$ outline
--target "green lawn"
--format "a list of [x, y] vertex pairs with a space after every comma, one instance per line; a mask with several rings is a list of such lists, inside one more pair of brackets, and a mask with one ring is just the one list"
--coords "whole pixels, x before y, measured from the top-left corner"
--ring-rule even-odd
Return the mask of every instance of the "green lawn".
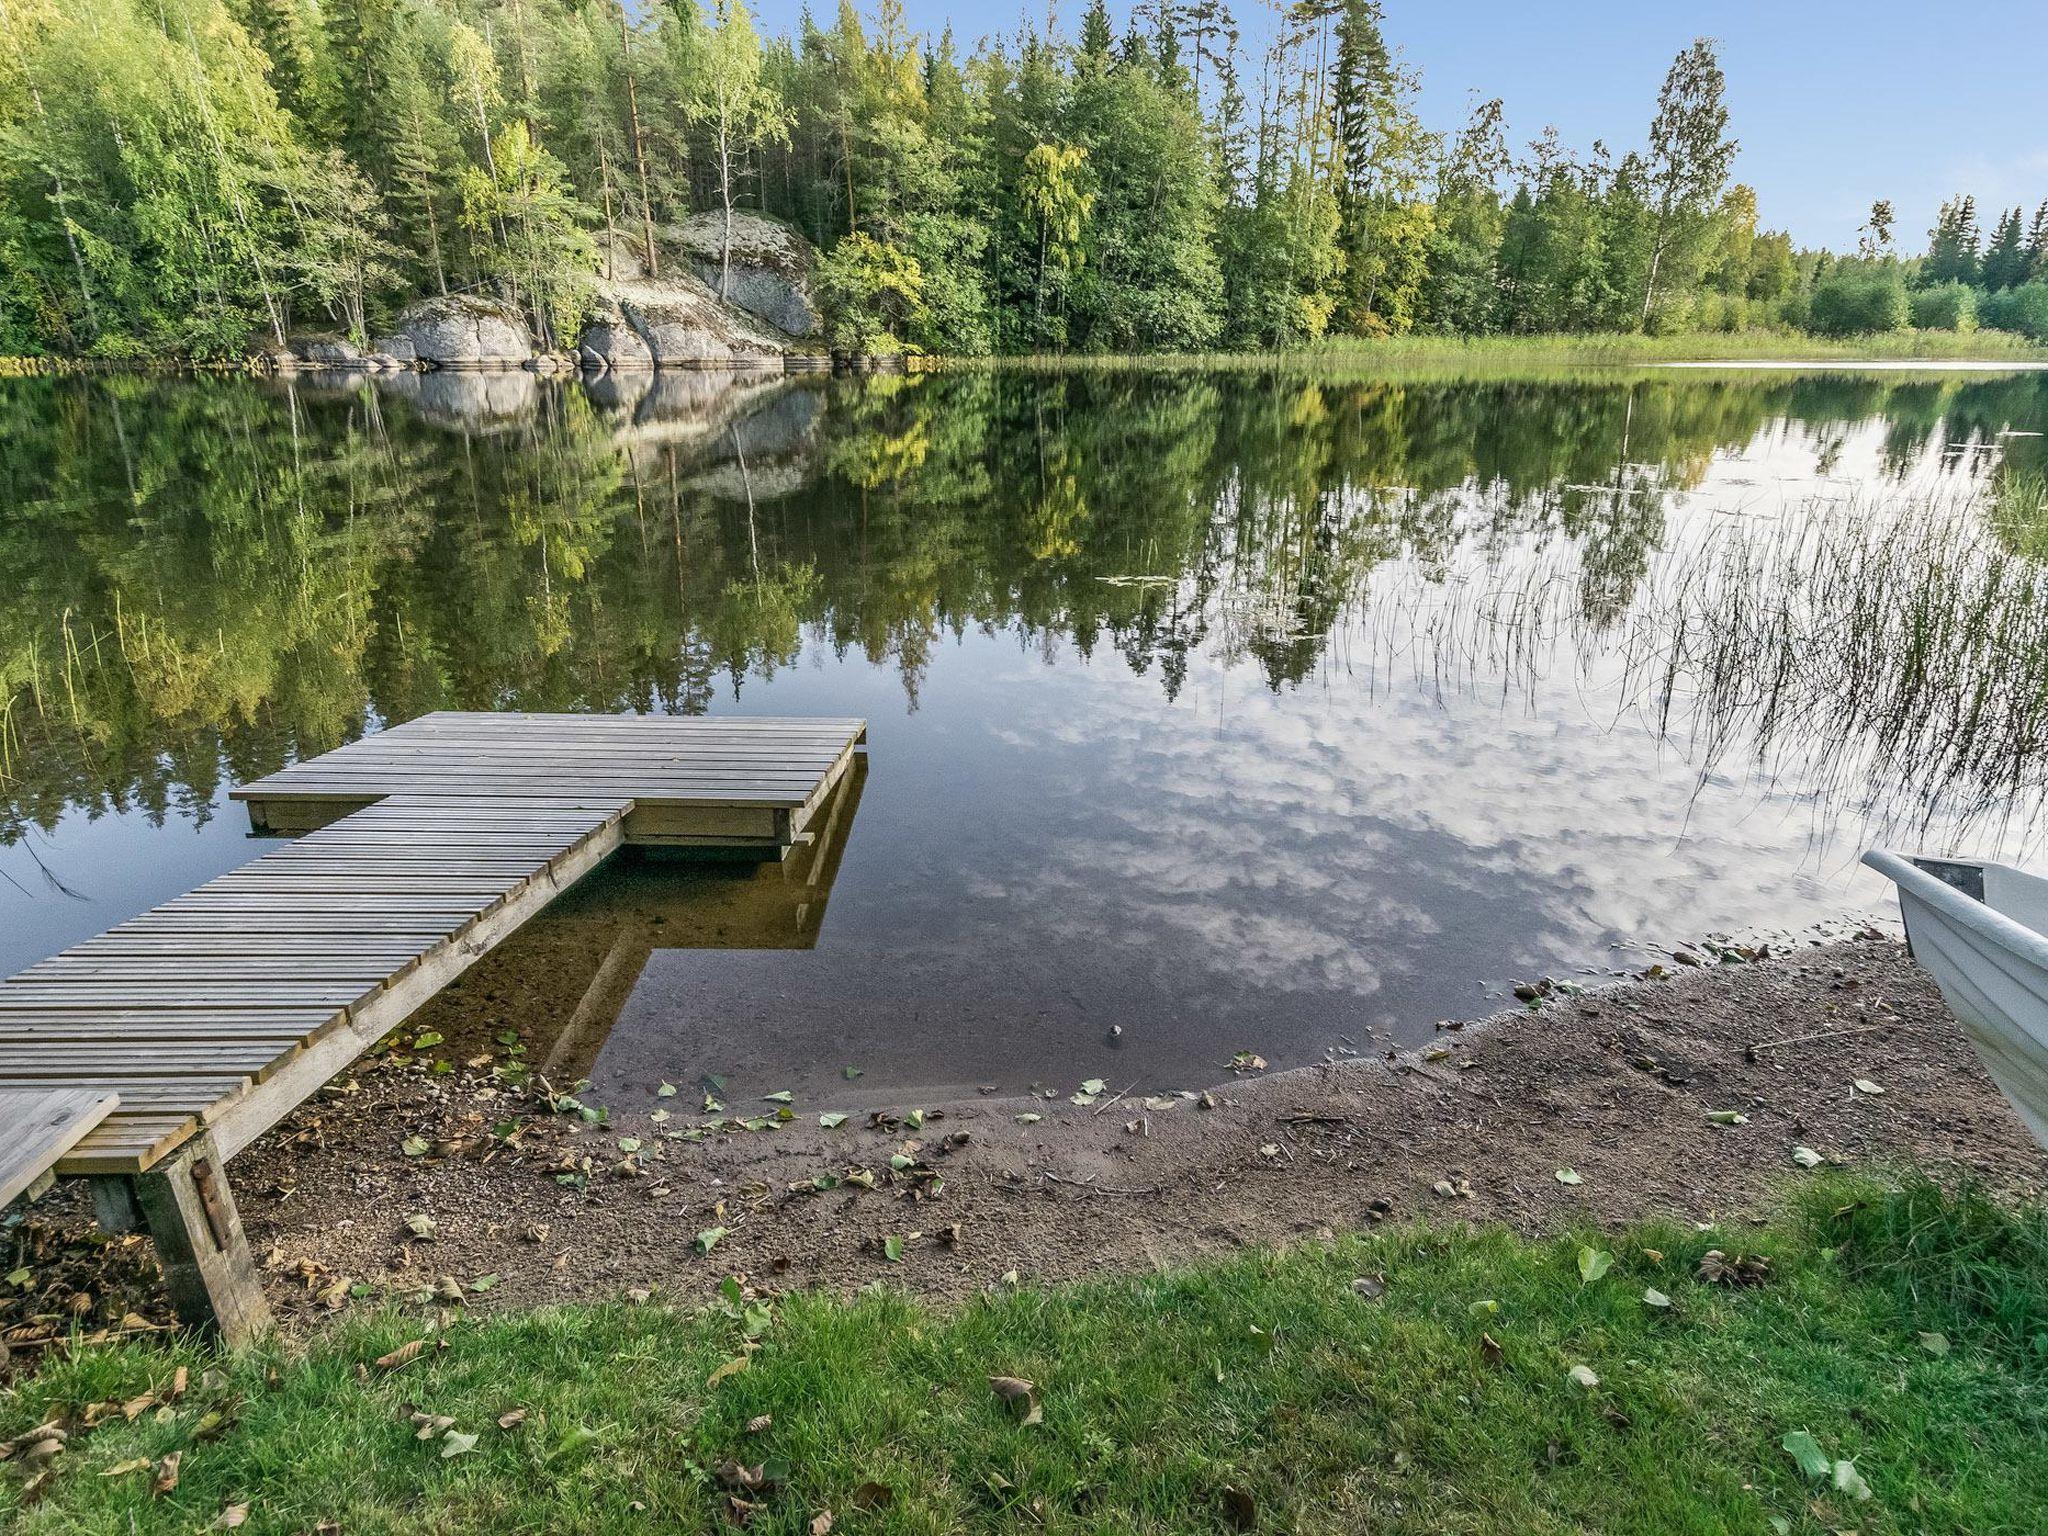
[[[23, 1532], [198, 1531], [247, 1500], [247, 1531], [547, 1531], [698, 1531], [743, 1520], [749, 1531], [844, 1532], [1293, 1530], [1343, 1532], [2038, 1532], [2048, 1528], [2048, 1219], [1918, 1187], [1894, 1193], [1824, 1180], [1770, 1227], [1718, 1232], [1660, 1228], [1528, 1243], [1503, 1232], [1412, 1227], [1119, 1283], [1002, 1294], [947, 1312], [877, 1291], [847, 1303], [807, 1297], [694, 1311], [622, 1305], [452, 1321], [412, 1364], [389, 1371], [368, 1362], [427, 1332], [419, 1315], [378, 1314], [331, 1327], [306, 1350], [217, 1360], [196, 1349], [110, 1348], [53, 1363], [0, 1400], [0, 1438], [87, 1403], [160, 1391], [184, 1362], [192, 1385], [182, 1401], [76, 1433], [38, 1501], [19, 1509], [22, 1473], [0, 1468], [0, 1525]], [[1712, 1284], [1695, 1273], [1710, 1247], [1770, 1260], [1758, 1284]], [[1035, 1382], [1038, 1421], [990, 1388], [996, 1374]], [[1811, 1481], [1783, 1442], [1806, 1433], [1828, 1465]], [[153, 1459], [182, 1450], [177, 1487], [152, 1498]], [[413, 1412], [454, 1421], [439, 1437], [416, 1438]]]

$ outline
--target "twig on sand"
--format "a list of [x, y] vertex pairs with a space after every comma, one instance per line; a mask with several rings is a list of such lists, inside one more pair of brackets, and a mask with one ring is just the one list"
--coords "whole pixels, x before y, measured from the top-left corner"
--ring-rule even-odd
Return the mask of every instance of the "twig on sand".
[[1894, 1027], [1892, 1024], [1873, 1024], [1821, 1032], [1752, 1044], [1744, 1048], [1745, 1059], [1754, 1061], [1759, 1052], [1786, 1046], [1799, 1045], [1870, 1033]]
[[1065, 1178], [1047, 1171], [1041, 1171], [1041, 1177], [1051, 1182], [1093, 1193], [1123, 1196], [1137, 1196], [1156, 1195], [1162, 1192], [1158, 1186], [1150, 1186], [1139, 1188], [1101, 1185], [1092, 1178], [1078, 1180]]
[[1135, 1079], [1132, 1084], [1128, 1085], [1114, 1097], [1094, 1110], [1094, 1115], [1098, 1117], [1106, 1111], [1124, 1099], [1135, 1085]]

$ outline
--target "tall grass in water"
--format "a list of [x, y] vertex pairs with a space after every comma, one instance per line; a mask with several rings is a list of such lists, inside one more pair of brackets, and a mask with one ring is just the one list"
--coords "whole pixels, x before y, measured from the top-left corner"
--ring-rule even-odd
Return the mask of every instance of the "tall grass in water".
[[1991, 502], [1991, 521], [1996, 534], [2013, 550], [2035, 560], [2048, 562], [2048, 473], [2035, 469], [2018, 470], [2007, 468], [2002, 470], [1994, 486]]
[[[1991, 495], [1976, 484], [1961, 489], [1791, 503], [1768, 517], [1672, 509], [1676, 530], [1619, 559], [1596, 542], [1535, 533], [1502, 548], [1469, 538], [1449, 562], [1378, 570], [1355, 599], [1375, 678], [1405, 672], [1413, 685], [1443, 697], [1496, 698], [1504, 706], [1561, 687], [1620, 728], [1647, 728], [1682, 747], [1698, 782], [1739, 773], [1813, 805], [1812, 836], [1825, 843], [1841, 820], [1860, 821], [1863, 834], [1961, 838], [2028, 830], [2048, 803], [2048, 554], [1994, 528]], [[1483, 495], [1472, 507], [1483, 527], [1488, 513]]]
[[2048, 786], [2048, 567], [1990, 536], [1974, 495], [1795, 507], [1761, 534], [1740, 522], [1724, 526], [1658, 563], [1630, 621], [1631, 673], [1650, 687], [1659, 728], [1687, 736], [1705, 766], [1747, 751], [1774, 778], [1793, 777], [1809, 791], [1836, 796], [1863, 812], [1921, 830], [1945, 816], [2000, 825], [2034, 805]]

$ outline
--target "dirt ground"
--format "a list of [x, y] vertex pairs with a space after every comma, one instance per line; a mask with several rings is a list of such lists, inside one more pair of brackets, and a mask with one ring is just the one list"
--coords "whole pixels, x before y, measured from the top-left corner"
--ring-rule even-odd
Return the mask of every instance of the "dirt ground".
[[[230, 1172], [278, 1314], [297, 1327], [373, 1297], [456, 1296], [490, 1307], [651, 1294], [690, 1300], [735, 1271], [776, 1286], [849, 1290], [877, 1280], [943, 1299], [1002, 1282], [1066, 1280], [1176, 1264], [1246, 1246], [1418, 1215], [1546, 1230], [1582, 1217], [1607, 1223], [1657, 1213], [1702, 1220], [1758, 1213], [1776, 1185], [1801, 1176], [1795, 1146], [1852, 1166], [1900, 1158], [2017, 1193], [2042, 1189], [2048, 1162], [1985, 1076], [1935, 991], [1896, 942], [1868, 937], [1749, 964], [1693, 968], [1447, 1029], [1419, 1052], [1278, 1074], [1224, 1068], [1209, 1092], [1142, 1098], [1108, 1082], [1092, 1100], [986, 1098], [855, 1113], [826, 1129], [818, 1105], [736, 1104], [706, 1115], [701, 1084], [638, 1106], [611, 1104], [602, 1123], [497, 1080], [481, 1056], [438, 1075], [423, 1060], [368, 1060], [235, 1161]], [[31, 1272], [0, 1300], [0, 1327], [20, 1355], [42, 1335], [163, 1318], [145, 1241], [97, 1237], [79, 1189], [63, 1185], [13, 1237], [14, 1261]]]

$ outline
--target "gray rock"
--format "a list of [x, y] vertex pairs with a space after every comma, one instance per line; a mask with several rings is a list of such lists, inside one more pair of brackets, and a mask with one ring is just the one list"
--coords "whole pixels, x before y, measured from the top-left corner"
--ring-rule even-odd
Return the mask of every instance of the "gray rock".
[[678, 276], [612, 284], [610, 294], [622, 316], [643, 343], [655, 367], [779, 367], [790, 340], [719, 299], [693, 276]]
[[587, 324], [579, 341], [578, 358], [586, 368], [598, 371], [625, 370], [647, 370], [653, 368], [653, 357], [645, 341], [626, 318], [616, 302], [608, 301], [601, 306], [598, 315]]
[[354, 344], [342, 337], [330, 334], [308, 334], [291, 337], [289, 344], [289, 352], [302, 366], [318, 368], [360, 368], [363, 364], [363, 354]]
[[[812, 287], [815, 253], [804, 237], [789, 225], [757, 213], [733, 213], [729, 275], [725, 300], [793, 336], [806, 337], [817, 333], [820, 323]], [[720, 282], [724, 216], [721, 210], [692, 215], [677, 232], [696, 275], [717, 293]]]
[[525, 321], [514, 307], [496, 300], [468, 295], [450, 295], [418, 300], [401, 312], [395, 325], [399, 337], [410, 343], [418, 360], [433, 367], [458, 369], [522, 368], [535, 349]]
[[410, 337], [397, 334], [373, 338], [372, 347], [375, 352], [391, 358], [395, 363], [405, 366], [416, 365], [420, 360], [416, 346]]

